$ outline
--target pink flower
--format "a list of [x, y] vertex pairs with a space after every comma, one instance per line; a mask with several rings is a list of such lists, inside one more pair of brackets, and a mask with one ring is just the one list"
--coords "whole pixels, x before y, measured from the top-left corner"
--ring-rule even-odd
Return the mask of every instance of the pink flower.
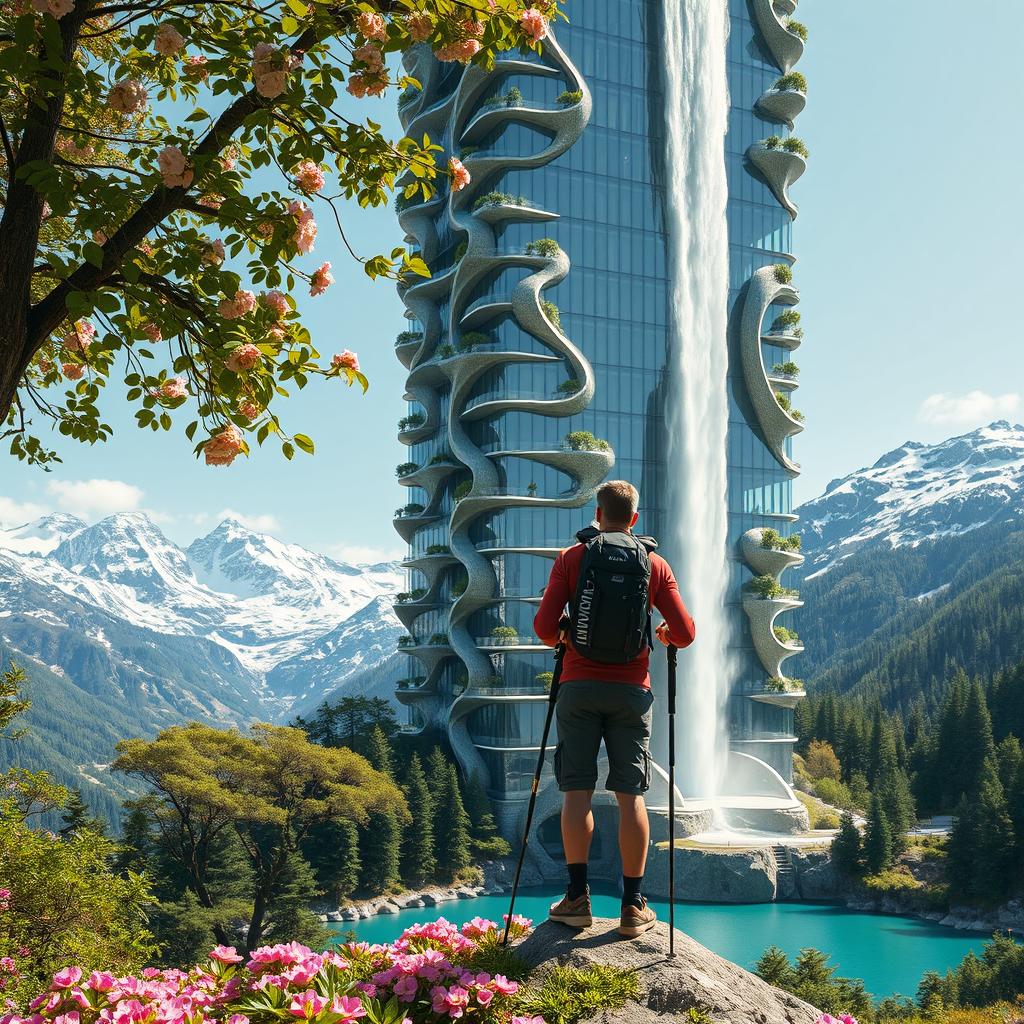
[[244, 441], [242, 435], [234, 426], [229, 424], [211, 436], [204, 446], [204, 455], [206, 464], [213, 466], [230, 465], [244, 448]]
[[[53, 367], [52, 361], [44, 357], [41, 357], [38, 362], [38, 369], [44, 376], [49, 375]], [[8, 909], [8, 902], [0, 898], [0, 910], [4, 910]]]
[[240, 289], [231, 300], [227, 298], [221, 300], [218, 307], [221, 315], [226, 319], [235, 319], [247, 315], [255, 308], [256, 300], [254, 293]]
[[356, 25], [359, 32], [366, 38], [381, 41], [385, 40], [387, 36], [387, 29], [385, 20], [380, 14], [372, 12], [360, 12], [356, 19]]
[[311, 160], [303, 160], [294, 171], [297, 186], [303, 191], [307, 193], [319, 192], [325, 185], [325, 176], [320, 166]]
[[497, 974], [492, 980], [491, 985], [496, 992], [502, 995], [513, 995], [517, 993], [519, 988], [518, 983], [508, 980], [505, 975]]
[[411, 975], [403, 975], [395, 984], [393, 990], [395, 996], [402, 1002], [414, 1002], [418, 990], [418, 983], [416, 978]]
[[137, 79], [127, 78], [116, 83], [111, 89], [107, 97], [107, 104], [117, 112], [129, 115], [139, 112], [146, 106], [148, 99], [148, 93], [144, 86]]
[[177, 146], [169, 145], [160, 151], [158, 158], [160, 172], [167, 187], [188, 187], [192, 182], [194, 175], [193, 170], [189, 167], [185, 156]]
[[70, 988], [75, 985], [81, 980], [83, 972], [78, 966], [72, 966], [57, 972], [53, 977], [53, 987], [61, 989]]
[[250, 370], [260, 362], [262, 355], [258, 347], [250, 343], [246, 343], [233, 348], [225, 361], [226, 368], [236, 373]]
[[86, 986], [97, 992], [107, 992], [114, 988], [115, 982], [115, 978], [112, 973], [100, 971], [93, 971], [90, 975]]
[[216, 194], [203, 194], [199, 200], [200, 204], [212, 210], [219, 210], [223, 202], [223, 197]]
[[154, 47], [161, 56], [172, 56], [184, 47], [185, 39], [175, 27], [168, 23], [162, 23], [158, 29], [154, 41]]
[[232, 946], [218, 945], [211, 950], [209, 956], [211, 960], [226, 964], [242, 963], [244, 958], [237, 953], [236, 948]]
[[96, 334], [96, 327], [89, 320], [80, 320], [75, 323], [73, 330], [63, 338], [63, 347], [69, 351], [86, 352]]
[[142, 325], [142, 332], [152, 341], [157, 342], [162, 340], [162, 332], [160, 326], [151, 322], [149, 322]]
[[260, 300], [263, 306], [272, 312], [276, 319], [281, 319], [289, 310], [289, 305], [284, 294], [277, 290], [271, 290], [261, 296]]
[[511, 1024], [545, 1024], [544, 1018], [540, 1016], [514, 1016], [512, 1019]]
[[483, 23], [470, 19], [466, 19], [463, 23], [463, 28], [469, 38], [481, 38], [484, 32], [484, 27]]
[[231, 1015], [228, 1019], [228, 1024], [250, 1024], [249, 1019], [246, 1015], [239, 1013]]
[[383, 68], [383, 54], [380, 48], [370, 43], [366, 43], [357, 48], [353, 52], [353, 57], [367, 66], [367, 69], [372, 72], [380, 72]]
[[67, 14], [72, 12], [74, 8], [74, 0], [32, 0], [32, 5], [35, 10], [40, 13], [48, 13], [58, 20]]
[[359, 363], [357, 355], [349, 350], [344, 350], [342, 353], [336, 354], [332, 357], [332, 365], [336, 367], [345, 368], [355, 371], [359, 371]]
[[484, 988], [476, 991], [476, 1000], [479, 1005], [485, 1007], [494, 999], [494, 993], [492, 990]]
[[188, 78], [199, 81], [204, 81], [208, 78], [209, 72], [206, 66], [207, 62], [207, 57], [200, 55], [186, 57], [183, 63], [182, 70], [183, 74]]
[[416, 42], [422, 42], [428, 39], [434, 31], [434, 23], [432, 17], [426, 13], [421, 13], [408, 16], [407, 20], [408, 28], [412, 39]]
[[253, 53], [252, 70], [253, 79], [256, 90], [263, 97], [273, 99], [282, 94], [287, 87], [288, 73], [297, 63], [284, 48], [279, 49], [268, 43], [257, 43]]
[[296, 226], [292, 238], [293, 243], [297, 251], [302, 254], [307, 254], [312, 251], [317, 234], [317, 227], [311, 209], [298, 200], [294, 200], [288, 204], [287, 212], [296, 219]]
[[471, 181], [471, 176], [469, 172], [458, 158], [453, 156], [449, 159], [448, 166], [449, 173], [452, 181], [452, 187], [454, 191], [460, 191], [468, 185]]
[[308, 990], [295, 996], [289, 1007], [290, 1012], [295, 1016], [309, 1020], [318, 1015], [327, 1005], [327, 1001], [320, 996], [313, 990]]
[[236, 165], [237, 159], [237, 151], [233, 146], [223, 152], [219, 159], [221, 166], [224, 171], [228, 171], [233, 170]]
[[261, 411], [258, 405], [254, 402], [250, 400], [241, 402], [238, 408], [240, 414], [251, 422], [255, 420], [259, 417]]
[[333, 284], [335, 279], [331, 273], [331, 262], [325, 262], [312, 274], [310, 283], [311, 285], [310, 292], [311, 296], [315, 297], [324, 293], [331, 284]]
[[538, 42], [546, 37], [548, 30], [548, 19], [541, 14], [534, 6], [521, 13], [519, 25], [524, 34], [533, 42]]
[[475, 917], [470, 921], [465, 923], [461, 929], [461, 933], [468, 938], [477, 940], [494, 931], [497, 927], [496, 922], [479, 917]]
[[449, 43], [435, 51], [435, 56], [438, 60], [447, 62], [456, 61], [464, 63], [468, 63], [481, 48], [481, 44], [478, 40], [470, 38]]
[[386, 89], [387, 80], [382, 77], [359, 73], [350, 75], [346, 89], [354, 98], [361, 99], [367, 96], [382, 96]]
[[187, 397], [187, 387], [184, 379], [176, 377], [167, 379], [163, 382], [158, 390], [158, 396], [170, 400], [177, 400]]
[[329, 1007], [332, 1013], [339, 1014], [343, 1020], [352, 1020], [366, 1015], [366, 1009], [358, 998], [346, 996], [336, 996]]
[[225, 248], [223, 243], [219, 238], [205, 247], [200, 258], [202, 263], [211, 266], [218, 266], [224, 261], [225, 255]]

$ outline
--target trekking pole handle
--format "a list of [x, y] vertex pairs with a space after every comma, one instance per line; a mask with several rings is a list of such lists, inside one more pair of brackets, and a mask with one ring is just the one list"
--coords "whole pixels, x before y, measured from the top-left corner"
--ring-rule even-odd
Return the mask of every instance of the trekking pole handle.
[[676, 695], [676, 676], [678, 648], [674, 644], [669, 644], [667, 649], [668, 669], [668, 693], [670, 714], [674, 714]]

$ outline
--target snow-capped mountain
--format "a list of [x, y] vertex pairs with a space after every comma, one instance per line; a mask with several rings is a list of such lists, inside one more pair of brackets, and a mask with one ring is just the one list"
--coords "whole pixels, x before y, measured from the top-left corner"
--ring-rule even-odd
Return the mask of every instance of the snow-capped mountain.
[[0, 529], [0, 549], [4, 548], [24, 554], [49, 554], [65, 539], [85, 528], [88, 524], [74, 516], [61, 513], [54, 513], [18, 527], [6, 530]]
[[876, 544], [892, 548], [965, 534], [985, 525], [1014, 520], [1024, 512], [1024, 426], [998, 421], [977, 430], [933, 445], [909, 442], [883, 456], [872, 466], [831, 482], [824, 494], [799, 508], [808, 579], [826, 572], [857, 551]]

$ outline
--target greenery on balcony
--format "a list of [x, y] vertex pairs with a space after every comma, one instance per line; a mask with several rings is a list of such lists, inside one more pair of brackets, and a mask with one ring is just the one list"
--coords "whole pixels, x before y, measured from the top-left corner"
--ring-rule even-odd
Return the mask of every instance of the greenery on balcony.
[[461, 352], [471, 351], [475, 346], [492, 344], [495, 340], [493, 336], [485, 332], [477, 331], [470, 331], [462, 335], [458, 345], [458, 350]]
[[583, 97], [582, 90], [565, 90], [556, 98], [556, 102], [561, 105], [567, 107], [573, 106], [581, 102]]
[[398, 638], [397, 642], [397, 646], [402, 648], [415, 646], [416, 642], [416, 638], [411, 635], [403, 635]]
[[557, 241], [550, 238], [544, 238], [527, 243], [524, 250], [527, 255], [539, 256], [547, 258], [554, 258], [560, 253], [561, 249]]
[[764, 686], [766, 692], [775, 693], [781, 693], [803, 691], [805, 687], [804, 681], [800, 679], [792, 679], [780, 676], [769, 677]]
[[572, 451], [612, 451], [611, 446], [608, 442], [597, 437], [589, 431], [574, 431], [567, 434], [563, 441], [563, 448]]
[[465, 256], [468, 246], [468, 242], [463, 239], [456, 248], [453, 257], [453, 262], [457, 263]]
[[792, 418], [800, 422], [804, 419], [803, 413], [793, 407], [789, 396], [782, 392], [777, 391], [774, 393], [779, 406]]
[[416, 471], [419, 467], [417, 463], [413, 462], [406, 462], [396, 466], [396, 477], [401, 478], [407, 476]]
[[425, 550], [425, 555], [446, 554], [450, 554], [450, 549], [448, 545], [442, 544], [430, 544]]
[[788, 264], [780, 263], [773, 266], [775, 280], [779, 283], [788, 284], [792, 282], [793, 278], [793, 273], [791, 268]]
[[782, 147], [785, 151], [796, 154], [804, 158], [805, 160], [809, 158], [809, 151], [805, 143], [798, 137], [793, 136], [784, 140]]
[[414, 688], [425, 682], [426, 677], [420, 674], [419, 676], [409, 677], [398, 680], [396, 685], [398, 689], [405, 690]]
[[772, 629], [776, 637], [781, 643], [793, 646], [799, 646], [800, 642], [798, 634], [794, 631], [783, 626], [776, 626]]
[[749, 591], [758, 597], [765, 599], [796, 598], [799, 593], [795, 590], [782, 586], [776, 578], [770, 575], [760, 575], [751, 579], [747, 585]]
[[535, 497], [538, 489], [538, 485], [535, 481], [531, 481], [526, 488], [528, 496]]
[[570, 378], [562, 382], [555, 388], [558, 393], [569, 395], [575, 394], [582, 389], [582, 383], [576, 378]]
[[499, 106], [512, 107], [523, 105], [524, 97], [522, 91], [516, 86], [512, 86], [506, 93], [491, 97], [481, 103], [481, 107], [495, 107]]
[[805, 76], [801, 73], [797, 71], [792, 71], [778, 78], [772, 88], [781, 91], [787, 91], [792, 90], [807, 94], [807, 81]]
[[424, 505], [416, 503], [407, 503], [406, 505], [395, 510], [395, 518], [400, 518], [412, 516], [416, 516], [424, 512]]
[[398, 422], [399, 431], [405, 431], [416, 428], [423, 425], [426, 421], [425, 414], [416, 412], [402, 418]]
[[549, 300], [541, 300], [540, 305], [543, 312], [550, 322], [557, 327], [561, 327], [560, 314], [559, 309], [555, 303]]
[[801, 548], [801, 535], [793, 534], [788, 537], [783, 537], [776, 529], [767, 528], [762, 531], [760, 546], [765, 549], [782, 551], [799, 552]]
[[794, 328], [801, 322], [801, 315], [799, 311], [794, 309], [786, 309], [774, 319], [772, 326], [772, 330], [784, 331], [789, 328]]
[[779, 376], [794, 377], [798, 376], [800, 371], [797, 363], [793, 361], [789, 361], [782, 363], [775, 363], [772, 368], [772, 374]]
[[808, 30], [804, 24], [791, 18], [786, 21], [786, 29], [796, 35], [805, 43], [808, 39]]
[[447, 646], [449, 642], [449, 638], [447, 633], [439, 632], [431, 635], [427, 642], [427, 645], [432, 646]]
[[396, 595], [396, 601], [403, 604], [420, 600], [427, 592], [426, 588], [419, 587], [409, 592], [402, 592]]
[[553, 681], [553, 672], [549, 671], [538, 673], [535, 677], [535, 681], [546, 690], [550, 691]]
[[455, 347], [449, 343], [445, 343], [438, 347], [437, 352], [438, 358], [444, 359], [449, 358], [455, 355], [456, 351]]
[[472, 481], [467, 480], [460, 483], [455, 489], [453, 493], [453, 500], [457, 503], [469, 495], [472, 489]]
[[532, 205], [526, 197], [521, 195], [515, 195], [498, 191], [493, 191], [480, 197], [474, 202], [473, 209], [475, 211], [487, 206], [509, 205], [514, 206], [530, 206]]
[[500, 625], [494, 627], [491, 631], [491, 637], [496, 640], [503, 641], [513, 641], [519, 638], [518, 630], [514, 627], [504, 625]]
[[422, 332], [410, 331], [403, 331], [398, 334], [395, 343], [397, 345], [401, 345], [409, 343], [422, 341], [423, 336]]
[[439, 451], [430, 458], [428, 465], [446, 464], [453, 464], [455, 461], [451, 453], [444, 451]]
[[451, 595], [456, 598], [461, 596], [465, 593], [468, 586], [468, 578], [464, 576], [452, 583], [451, 590]]

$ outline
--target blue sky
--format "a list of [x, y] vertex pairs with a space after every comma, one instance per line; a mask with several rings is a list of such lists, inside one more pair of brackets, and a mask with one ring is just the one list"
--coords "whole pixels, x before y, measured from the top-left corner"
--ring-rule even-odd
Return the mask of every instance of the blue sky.
[[[801, 0], [800, 17], [812, 34], [800, 70], [808, 77], [810, 101], [797, 129], [811, 150], [810, 170], [792, 190], [801, 210], [796, 227], [797, 275], [807, 336], [799, 354], [803, 377], [799, 399], [808, 427], [796, 442], [804, 473], [796, 485], [798, 501], [818, 495], [829, 480], [864, 465], [908, 439], [935, 441], [997, 418], [1024, 421], [1024, 358], [1013, 298], [1022, 287], [1019, 252], [1024, 205], [1018, 198], [1024, 143], [1017, 128], [1024, 76], [1019, 60], [1020, 11], [1004, 0], [974, 0], [969, 18], [950, 0], [903, 0], [872, 16], [856, 5], [828, 0]], [[184, 435], [140, 433], [129, 416], [108, 415], [117, 432], [110, 443], [90, 448], [58, 442], [65, 462], [48, 475], [5, 459], [0, 465], [0, 523], [11, 526], [48, 510], [66, 510], [90, 519], [135, 507], [153, 512], [169, 536], [183, 543], [212, 528], [227, 511], [288, 540], [356, 561], [393, 555], [403, 550], [390, 518], [405, 497], [392, 472], [405, 453], [395, 438], [405, 372], [394, 357], [391, 342], [404, 323], [393, 285], [369, 280], [346, 256], [324, 217], [311, 267], [331, 259], [338, 282], [324, 297], [302, 302], [310, 329], [324, 353], [354, 348], [372, 384], [368, 393], [314, 384], [289, 407], [287, 425], [316, 438], [318, 455], [286, 462], [271, 447], [226, 470], [196, 463]], [[384, 251], [401, 239], [393, 213], [352, 208], [344, 226], [361, 253]], [[389, 102], [352, 104], [353, 112], [399, 130]]]

